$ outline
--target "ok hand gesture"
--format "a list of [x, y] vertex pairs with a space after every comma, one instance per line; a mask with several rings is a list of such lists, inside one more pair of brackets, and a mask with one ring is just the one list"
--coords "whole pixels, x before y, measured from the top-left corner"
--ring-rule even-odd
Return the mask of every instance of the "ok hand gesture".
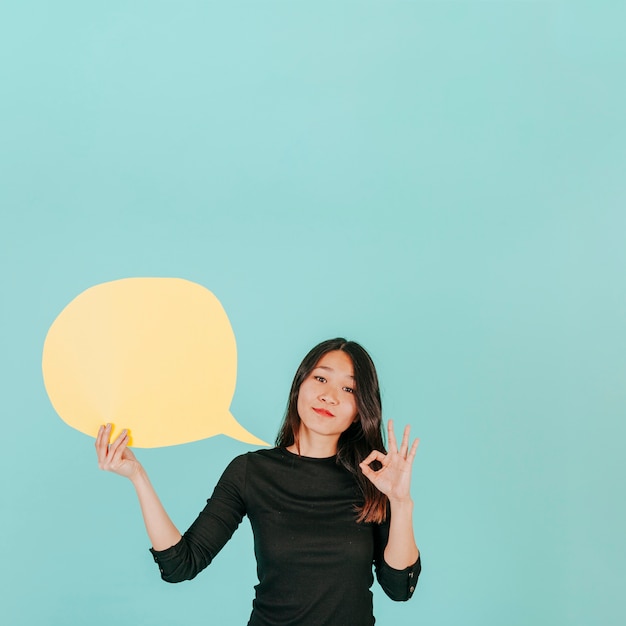
[[[388, 420], [388, 434], [389, 450], [387, 454], [374, 450], [360, 464], [362, 472], [372, 483], [376, 487], [389, 498], [390, 502], [397, 501], [410, 501], [410, 485], [412, 466], [420, 439], [415, 440], [409, 450], [409, 442], [410, 426], [405, 427], [399, 451], [393, 428], [393, 420]], [[374, 461], [379, 461], [383, 467], [375, 471], [369, 465]]]

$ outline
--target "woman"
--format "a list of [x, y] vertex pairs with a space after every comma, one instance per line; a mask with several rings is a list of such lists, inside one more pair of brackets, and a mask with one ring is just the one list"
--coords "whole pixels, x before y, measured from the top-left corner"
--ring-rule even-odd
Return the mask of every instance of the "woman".
[[125, 431], [109, 446], [111, 426], [101, 427], [96, 440], [99, 467], [130, 478], [136, 490], [154, 555], [164, 581], [175, 582], [191, 578], [208, 565], [234, 532], [244, 515], [248, 515], [253, 531], [259, 581], [249, 626], [324, 624], [362, 626], [374, 624], [371, 588], [373, 582], [372, 563], [381, 587], [393, 600], [408, 600], [413, 593], [421, 567], [413, 532], [410, 475], [418, 443], [417, 439], [409, 449], [409, 426], [405, 430], [398, 450], [391, 420], [388, 424], [389, 453], [384, 453], [380, 393], [375, 367], [367, 352], [357, 343], [338, 338], [320, 343], [309, 352], [297, 370], [291, 389], [286, 415], [274, 449], [251, 452], [235, 458], [224, 472], [206, 506], [183, 537], [175, 527], [160, 502], [142, 467], [127, 446], [129, 434]]

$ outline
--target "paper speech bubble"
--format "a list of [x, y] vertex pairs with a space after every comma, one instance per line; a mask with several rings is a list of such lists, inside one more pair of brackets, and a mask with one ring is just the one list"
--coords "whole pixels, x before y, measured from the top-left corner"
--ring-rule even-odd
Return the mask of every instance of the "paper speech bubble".
[[62, 420], [72, 427], [90, 436], [95, 436], [100, 425], [109, 422], [114, 424], [113, 438], [124, 428], [129, 428], [134, 446], [148, 448], [187, 443], [220, 434], [251, 444], [268, 445], [244, 429], [230, 413], [229, 408], [235, 388], [237, 359], [235, 337], [227, 316], [218, 299], [201, 285], [178, 278], [129, 278], [96, 285], [83, 292], [67, 305], [50, 327], [44, 344], [42, 368], [45, 387], [52, 404]]

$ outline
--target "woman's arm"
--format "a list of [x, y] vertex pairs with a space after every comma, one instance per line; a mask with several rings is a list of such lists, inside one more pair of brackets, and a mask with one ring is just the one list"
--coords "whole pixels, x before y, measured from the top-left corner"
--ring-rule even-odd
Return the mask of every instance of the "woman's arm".
[[126, 429], [110, 445], [111, 423], [99, 428], [95, 444], [100, 469], [116, 473], [129, 479], [135, 488], [140, 504], [144, 521], [148, 535], [154, 549], [158, 551], [167, 549], [180, 541], [181, 535], [170, 519], [150, 482], [147, 474], [128, 446], [129, 437]]
[[388, 543], [384, 551], [384, 558], [386, 563], [395, 569], [401, 570], [414, 564], [420, 555], [414, 538], [412, 518], [413, 503], [410, 499], [407, 501], [390, 502], [391, 514]]
[[[412, 464], [415, 457], [419, 440], [416, 439], [409, 450], [409, 425], [404, 430], [402, 442], [399, 451], [393, 428], [393, 422], [389, 419], [388, 430], [389, 451], [386, 455], [379, 451], [373, 451], [360, 465], [364, 475], [382, 492], [388, 497], [391, 511], [388, 541], [384, 551], [384, 560], [391, 567], [397, 570], [402, 570], [415, 564], [419, 557], [419, 552], [414, 537], [412, 517], [413, 503], [410, 493], [410, 485]], [[377, 472], [369, 466], [375, 460], [380, 462], [382, 466]]]

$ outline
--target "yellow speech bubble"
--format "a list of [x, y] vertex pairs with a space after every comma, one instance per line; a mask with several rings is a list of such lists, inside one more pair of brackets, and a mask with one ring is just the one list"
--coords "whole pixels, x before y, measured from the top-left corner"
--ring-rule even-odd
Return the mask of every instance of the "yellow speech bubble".
[[133, 446], [148, 448], [188, 443], [222, 433], [249, 444], [268, 445], [244, 429], [230, 413], [229, 408], [235, 388], [237, 360], [235, 337], [227, 316], [218, 299], [202, 285], [178, 278], [129, 278], [96, 285], [83, 292], [67, 305], [50, 327], [44, 345], [42, 366], [45, 387], [52, 404], [62, 420], [72, 427], [94, 437], [100, 425], [109, 422], [115, 425], [113, 438], [124, 428], [131, 430]]

